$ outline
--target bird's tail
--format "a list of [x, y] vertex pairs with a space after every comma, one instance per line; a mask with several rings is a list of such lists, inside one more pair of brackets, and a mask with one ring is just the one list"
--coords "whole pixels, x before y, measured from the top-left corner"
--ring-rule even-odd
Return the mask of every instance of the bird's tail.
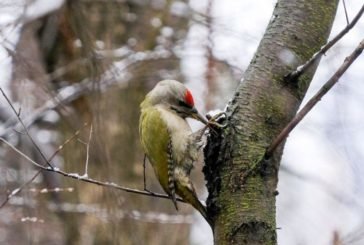
[[209, 216], [208, 216], [206, 207], [200, 202], [197, 196], [193, 186], [191, 182], [189, 181], [188, 180], [188, 185], [181, 185], [181, 184], [177, 182], [177, 194], [185, 201], [190, 204], [196, 209], [197, 209], [209, 224], [212, 228], [213, 227], [213, 223]]

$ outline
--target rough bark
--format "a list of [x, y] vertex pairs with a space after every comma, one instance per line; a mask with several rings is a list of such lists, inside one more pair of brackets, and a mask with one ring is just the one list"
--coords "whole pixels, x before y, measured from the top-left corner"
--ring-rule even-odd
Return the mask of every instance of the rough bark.
[[272, 18], [257, 51], [246, 72], [244, 77], [227, 109], [227, 119], [228, 127], [222, 131], [220, 135], [211, 135], [205, 151], [206, 165], [204, 170], [208, 184], [209, 196], [207, 201], [208, 211], [215, 223], [213, 228], [215, 244], [277, 244], [276, 227], [276, 211], [275, 204], [277, 192], [278, 172], [283, 146], [278, 149], [270, 159], [264, 157], [266, 149], [274, 138], [295, 114], [306, 92], [316, 68], [317, 64], [297, 80], [288, 84], [284, 80], [284, 76], [308, 59], [327, 41], [335, 15], [338, 1], [316, 0], [279, 0], [275, 7]]

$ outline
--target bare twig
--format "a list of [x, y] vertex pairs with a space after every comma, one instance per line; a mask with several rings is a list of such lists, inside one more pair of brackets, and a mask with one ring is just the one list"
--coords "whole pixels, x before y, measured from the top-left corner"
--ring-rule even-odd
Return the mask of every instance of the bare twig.
[[6, 100], [9, 105], [15, 114], [18, 120], [21, 124], [23, 128], [24, 129], [26, 134], [34, 146], [40, 154], [43, 159], [44, 159], [46, 163], [49, 167], [53, 168], [53, 167], [43, 153], [40, 148], [33, 139], [24, 123], [23, 122], [20, 116], [20, 108], [18, 112], [17, 112], [12, 103], [1, 87], [0, 86], [0, 90], [3, 96]]
[[349, 19], [347, 10], [346, 5], [346, 4], [345, 0], [342, 0], [345, 14], [346, 19], [348, 26], [349, 24]]
[[143, 163], [143, 186], [145, 191], [150, 191], [147, 189], [146, 176], [146, 162], [147, 156], [148, 155], [144, 154]]
[[93, 128], [91, 123], [89, 135], [89, 137], [86, 147], [86, 156], [85, 167], [85, 171], [84, 176], [87, 177], [88, 177], [88, 170], [89, 156], [89, 152], [90, 144], [92, 136]]
[[77, 137], [80, 133], [88, 124], [89, 123], [84, 123], [83, 127], [77, 130], [71, 137], [64, 141], [64, 143], [57, 148], [57, 149], [52, 155], [49, 159], [50, 162], [65, 146], [66, 145]]
[[301, 65], [294, 71], [285, 76], [285, 81], [289, 82], [291, 81], [295, 81], [316, 61], [324, 54], [342, 38], [345, 34], [351, 30], [358, 21], [362, 15], [364, 11], [364, 3], [362, 7], [352, 21], [339, 33], [330, 41], [325, 45], [321, 47], [321, 49], [312, 56], [305, 64]]
[[0, 208], [0, 209], [4, 207], [12, 197], [18, 194], [28, 185], [33, 182], [36, 177], [40, 174], [42, 170], [40, 169], [39, 169], [34, 176], [33, 176], [27, 181], [17, 188], [13, 190], [10, 194], [7, 195], [5, 200], [1, 203]]
[[[6, 205], [12, 197], [18, 194], [27, 186], [34, 181], [37, 176], [42, 172], [42, 169], [39, 169], [29, 180], [24, 183], [19, 187], [15, 189], [9, 194], [7, 196], [5, 200], [1, 203], [0, 208], [0, 209]], [[49, 162], [53, 160], [53, 159], [64, 147], [66, 145], [72, 140], [79, 135], [79, 134], [83, 128], [87, 126], [87, 123], [85, 123], [83, 127], [75, 132], [74, 134], [61, 145], [57, 148], [57, 149], [48, 160]]]
[[[148, 196], [161, 198], [165, 199], [169, 199], [171, 198], [167, 195], [148, 191], [144, 191], [127, 187], [121, 186], [111, 182], [105, 182], [82, 176], [76, 173], [69, 173], [61, 170], [55, 167], [47, 167], [40, 164], [31, 159], [31, 158], [18, 149], [16, 147], [6, 140], [4, 138], [0, 137], [0, 141], [4, 143], [34, 166], [42, 170], [59, 174], [69, 178], [76, 179], [85, 182], [101, 186], [115, 189], [120, 190], [127, 192], [132, 193]], [[178, 201], [183, 202], [184, 202], [181, 198], [177, 198]]]
[[286, 126], [280, 133], [273, 141], [271, 145], [268, 148], [265, 155], [268, 159], [272, 155], [276, 148], [287, 138], [289, 134], [295, 127], [311, 110], [322, 98], [339, 80], [340, 78], [363, 51], [364, 47], [364, 38], [349, 57], [345, 59], [343, 63], [335, 73], [321, 88], [307, 103], [296, 115]]

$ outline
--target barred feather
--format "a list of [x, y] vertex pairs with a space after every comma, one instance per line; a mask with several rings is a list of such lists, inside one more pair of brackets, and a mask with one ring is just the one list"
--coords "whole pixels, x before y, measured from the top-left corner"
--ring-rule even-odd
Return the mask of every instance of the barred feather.
[[170, 193], [171, 198], [175, 206], [176, 210], [178, 210], [178, 208], [176, 198], [175, 175], [174, 177], [174, 173], [175, 167], [173, 156], [173, 148], [172, 141], [173, 140], [169, 139], [167, 152], [168, 156], [168, 186]]
[[[201, 151], [203, 144], [201, 140], [202, 132], [196, 133], [192, 133], [191, 129], [185, 119], [186, 116], [194, 116], [187, 114], [190, 109], [192, 114], [195, 108], [193, 108], [193, 100], [188, 93], [186, 98], [186, 88], [178, 82], [169, 80], [160, 82], [146, 97], [141, 105], [140, 132], [142, 146], [153, 168], [157, 178], [163, 189], [170, 197], [177, 210], [177, 196], [197, 209], [210, 224], [212, 223], [207, 214], [206, 207], [199, 201], [190, 178], [190, 173]], [[181, 105], [181, 99], [187, 105], [185, 113]]]

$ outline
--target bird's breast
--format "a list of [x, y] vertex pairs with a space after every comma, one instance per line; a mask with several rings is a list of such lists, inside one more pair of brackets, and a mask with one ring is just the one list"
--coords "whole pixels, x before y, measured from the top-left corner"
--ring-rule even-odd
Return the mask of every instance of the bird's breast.
[[175, 160], [177, 164], [181, 163], [181, 162], [185, 156], [189, 142], [189, 138], [192, 132], [190, 127], [186, 120], [178, 115], [174, 112], [163, 108], [159, 108], [161, 115], [162, 120], [164, 121], [167, 126], [172, 142], [173, 151]]

